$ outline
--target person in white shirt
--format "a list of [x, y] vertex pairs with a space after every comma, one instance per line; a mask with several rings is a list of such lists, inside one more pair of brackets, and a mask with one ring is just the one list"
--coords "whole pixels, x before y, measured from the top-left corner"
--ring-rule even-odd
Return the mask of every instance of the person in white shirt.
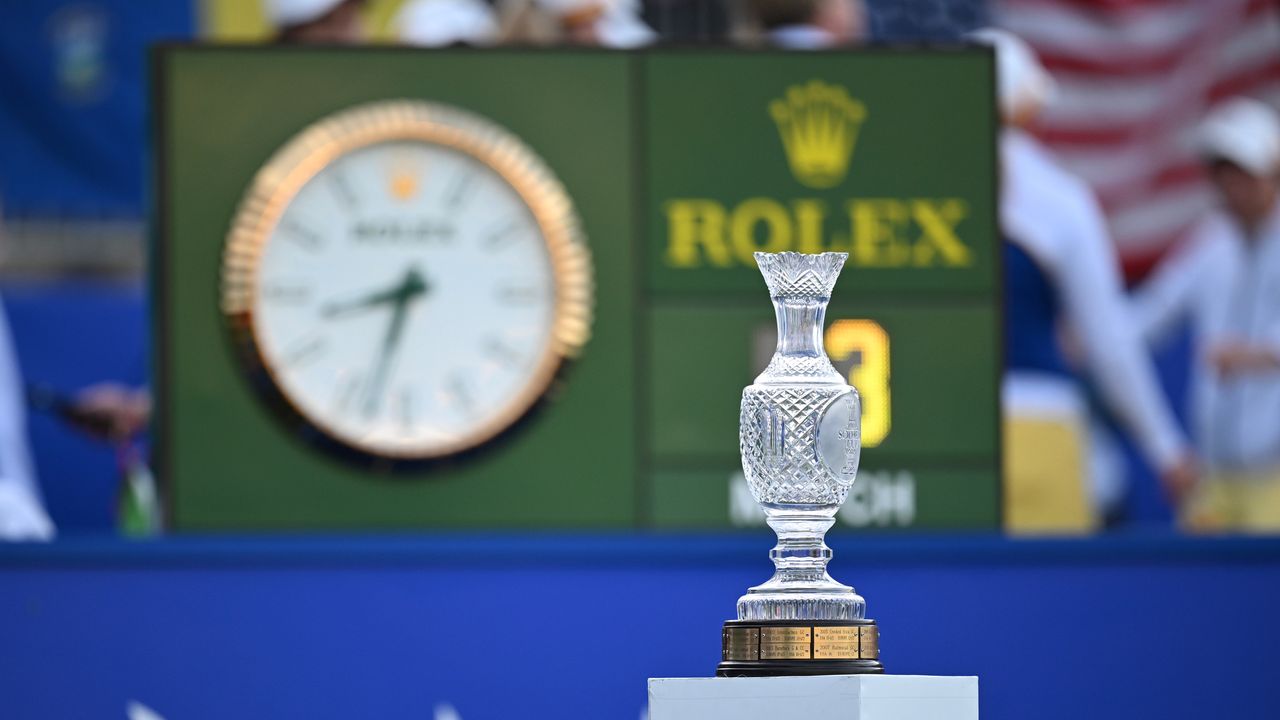
[[996, 48], [998, 101], [1004, 124], [999, 140], [1001, 179], [1000, 217], [1005, 280], [1005, 375], [1003, 379], [1005, 524], [1009, 531], [1028, 533], [1085, 533], [1097, 527], [1098, 513], [1091, 498], [1086, 459], [1086, 400], [1061, 339], [1068, 332], [1079, 344], [1085, 369], [1109, 406], [1175, 495], [1190, 484], [1194, 472], [1189, 447], [1160, 392], [1148, 354], [1137, 331], [1130, 325], [1115, 255], [1101, 210], [1087, 185], [1058, 166], [1048, 153], [1024, 128], [1053, 96], [1054, 83], [1025, 42], [1002, 30], [981, 30], [972, 37]]
[[[55, 534], [55, 527], [44, 506], [42, 494], [35, 476], [27, 434], [26, 391], [13, 344], [6, 311], [0, 303], [0, 542], [51, 540]], [[0, 246], [5, 240], [0, 233]]]
[[500, 30], [497, 15], [489, 4], [483, 0], [410, 0], [403, 5], [394, 22], [401, 43], [423, 47], [441, 47], [462, 46], [485, 47], [496, 44], [500, 38]]
[[1270, 107], [1253, 99], [1237, 98], [1215, 109], [1201, 125], [1198, 141], [1211, 180], [1221, 200], [1221, 208], [1203, 218], [1184, 245], [1165, 261], [1134, 297], [1135, 320], [1151, 340], [1189, 319], [1195, 346], [1191, 396], [1197, 442], [1208, 471], [1204, 480], [1195, 488], [1180, 517], [1190, 530], [1280, 531], [1280, 120]]

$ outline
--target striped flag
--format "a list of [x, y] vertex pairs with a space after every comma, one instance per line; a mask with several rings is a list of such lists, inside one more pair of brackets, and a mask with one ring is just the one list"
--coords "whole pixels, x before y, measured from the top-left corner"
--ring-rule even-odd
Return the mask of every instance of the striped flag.
[[1105, 210], [1129, 278], [1138, 279], [1184, 234], [1213, 201], [1194, 151], [1194, 130], [1199, 119], [1218, 102], [1243, 93], [1280, 108], [1280, 3], [1275, 0], [997, 0], [993, 9], [997, 23], [1029, 41], [1059, 84], [1059, 95], [1039, 119], [1035, 131], [1067, 168], [1091, 183]]

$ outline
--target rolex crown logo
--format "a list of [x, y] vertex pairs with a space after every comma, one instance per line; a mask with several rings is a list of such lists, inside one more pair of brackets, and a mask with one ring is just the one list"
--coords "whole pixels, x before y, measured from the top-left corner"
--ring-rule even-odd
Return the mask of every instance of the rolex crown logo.
[[770, 102], [769, 111], [778, 128], [791, 171], [801, 183], [812, 188], [825, 189], [839, 184], [846, 175], [860, 128], [867, 114], [864, 104], [852, 98], [844, 87], [813, 80], [805, 84], [789, 87], [784, 97]]
[[419, 187], [419, 181], [416, 175], [407, 169], [401, 168], [393, 172], [389, 179], [388, 188], [391, 195], [396, 199], [403, 202], [411, 199], [417, 194]]

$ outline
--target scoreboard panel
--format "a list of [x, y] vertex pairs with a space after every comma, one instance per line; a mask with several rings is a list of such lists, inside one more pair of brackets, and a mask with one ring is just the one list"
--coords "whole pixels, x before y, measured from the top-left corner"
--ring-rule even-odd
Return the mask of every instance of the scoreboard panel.
[[751, 256], [755, 250], [850, 253], [827, 313], [826, 350], [863, 399], [863, 469], [839, 524], [846, 527], [996, 527], [998, 523], [998, 307], [995, 232], [995, 118], [991, 98], [989, 56], [982, 54], [870, 52], [709, 56], [698, 52], [657, 54], [646, 65], [648, 236], [645, 310], [649, 361], [648, 420], [653, 522], [660, 527], [757, 523], [763, 519], [748, 497], [738, 462], [736, 411], [741, 391], [768, 362], [777, 335], [767, 291]]
[[[992, 57], [988, 49], [880, 50], [822, 53], [655, 50], [640, 52], [223, 47], [165, 47], [156, 53], [157, 205], [154, 281], [158, 469], [176, 530], [424, 528], [717, 528], [763, 521], [740, 476], [737, 442], [738, 398], [769, 358], [774, 343], [773, 312], [752, 251], [842, 251], [850, 254], [827, 314], [826, 350], [863, 396], [865, 449], [857, 481], [837, 528], [997, 528], [999, 519], [998, 282], [995, 224], [995, 119]], [[595, 271], [595, 315], [588, 344], [537, 410], [498, 440], [455, 460], [409, 469], [347, 463], [324, 454], [274, 417], [240, 367], [217, 307], [220, 258], [238, 202], [260, 168], [288, 140], [326, 117], [367, 102], [423, 100], [458, 108], [502, 127], [541, 156], [577, 207]], [[324, 230], [327, 242], [355, 242], [337, 225]], [[448, 223], [425, 209], [420, 226]]]

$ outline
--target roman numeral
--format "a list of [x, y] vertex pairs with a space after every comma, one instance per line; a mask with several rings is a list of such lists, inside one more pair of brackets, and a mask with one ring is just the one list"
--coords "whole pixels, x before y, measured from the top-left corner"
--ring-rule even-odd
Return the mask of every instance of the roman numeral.
[[496, 362], [506, 367], [514, 367], [518, 366], [522, 363], [523, 357], [517, 350], [497, 339], [490, 339], [484, 343], [483, 348], [485, 355]]
[[445, 201], [447, 207], [452, 210], [458, 209], [470, 195], [471, 188], [473, 187], [475, 179], [475, 173], [470, 171], [463, 171], [455, 177], [446, 194]]
[[358, 199], [345, 173], [340, 170], [334, 170], [329, 173], [331, 178], [330, 185], [333, 190], [334, 194], [344, 207], [348, 209], [353, 209], [358, 203]]
[[362, 378], [355, 374], [345, 374], [346, 376], [337, 383], [334, 404], [337, 412], [345, 414], [350, 412], [359, 394], [359, 390], [362, 383]]
[[505, 284], [499, 286], [496, 291], [496, 295], [499, 301], [508, 304], [527, 304], [543, 300], [543, 295], [539, 288], [530, 285], [516, 284]]
[[522, 237], [524, 235], [519, 231], [523, 228], [517, 220], [510, 220], [485, 236], [483, 243], [486, 249], [495, 251], [503, 249]]
[[444, 389], [444, 395], [446, 400], [464, 415], [470, 415], [473, 409], [474, 401], [472, 394], [468, 388], [462, 375], [456, 373], [451, 376]]
[[401, 427], [404, 432], [409, 432], [413, 427], [415, 410], [413, 393], [410, 388], [404, 388], [398, 395], [398, 415]]
[[273, 303], [296, 304], [305, 304], [310, 300], [312, 290], [309, 286], [279, 282], [264, 284], [261, 292], [263, 299]]
[[314, 252], [320, 250], [324, 244], [322, 236], [292, 219], [283, 222], [280, 227], [280, 231], [288, 238], [305, 249]]
[[291, 368], [295, 368], [319, 357], [327, 347], [327, 341], [321, 336], [310, 336], [294, 342], [284, 354], [282, 361], [284, 366]]

